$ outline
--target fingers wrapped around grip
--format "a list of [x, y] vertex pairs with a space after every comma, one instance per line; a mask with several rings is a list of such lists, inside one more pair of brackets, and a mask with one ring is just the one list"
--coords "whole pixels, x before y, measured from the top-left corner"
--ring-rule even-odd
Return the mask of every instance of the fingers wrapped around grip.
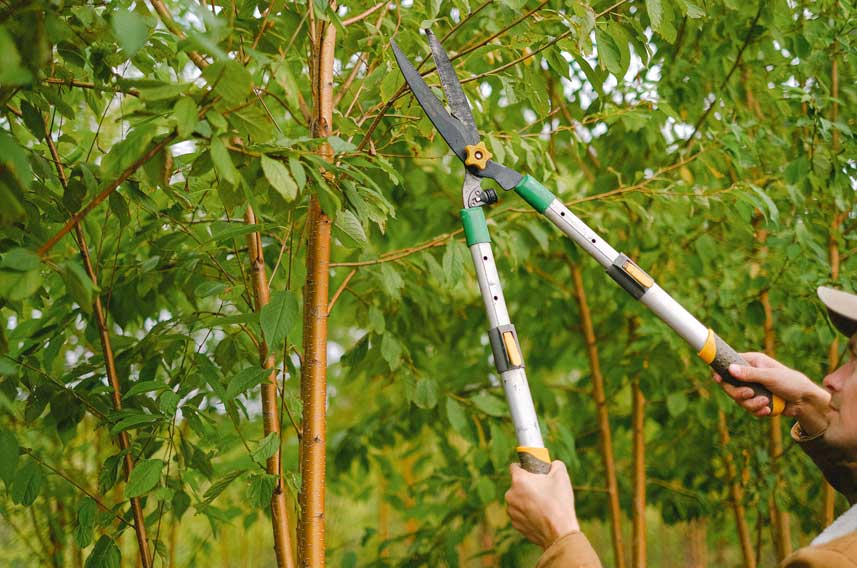
[[754, 397], [761, 396], [768, 398], [769, 402], [768, 406], [771, 410], [770, 416], [775, 416], [782, 413], [785, 405], [784, 401], [779, 397], [774, 395], [766, 388], [760, 384], [743, 382], [733, 376], [729, 371], [729, 365], [734, 363], [740, 365], [745, 366], [749, 365], [745, 359], [723, 340], [718, 335], [714, 334], [714, 338], [716, 350], [713, 360], [709, 364], [715, 372], [719, 374], [726, 382], [734, 386], [749, 387], [754, 391]]

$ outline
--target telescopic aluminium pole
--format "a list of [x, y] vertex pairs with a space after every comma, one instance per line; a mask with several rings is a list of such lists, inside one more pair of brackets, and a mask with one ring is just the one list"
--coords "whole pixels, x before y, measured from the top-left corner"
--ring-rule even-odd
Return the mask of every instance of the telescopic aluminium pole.
[[551, 462], [548, 451], [544, 446], [526, 375], [522, 353], [515, 328], [509, 317], [490, 242], [490, 237], [482, 207], [468, 207], [460, 211], [467, 244], [470, 250], [490, 326], [488, 334], [496, 368], [501, 378], [515, 428], [518, 445], [516, 449], [522, 467], [529, 472], [545, 474], [549, 471]]
[[580, 246], [606, 269], [608, 275], [632, 296], [646, 306], [688, 343], [696, 351], [698, 356], [730, 384], [751, 387], [756, 395], [769, 397], [772, 416], [782, 414], [785, 404], [781, 398], [773, 395], [760, 384], [739, 382], [728, 371], [729, 364], [747, 365], [746, 361], [727, 343], [710, 328], [704, 325], [657, 284], [652, 277], [625, 255], [618, 252], [568, 209], [562, 202], [534, 178], [525, 175], [514, 189], [528, 204], [546, 217], [567, 236]]

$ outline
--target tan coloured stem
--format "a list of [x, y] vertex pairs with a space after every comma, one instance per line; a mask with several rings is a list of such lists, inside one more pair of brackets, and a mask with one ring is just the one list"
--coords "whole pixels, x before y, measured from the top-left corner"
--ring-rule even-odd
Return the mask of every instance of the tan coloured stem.
[[[314, 196], [310, 198], [308, 223], [309, 235], [307, 258], [307, 278], [304, 291], [304, 354], [301, 382], [301, 395], [303, 406], [301, 449], [301, 468], [302, 480], [300, 497], [301, 523], [299, 534], [299, 556], [301, 565], [308, 567], [323, 567], [325, 563], [325, 489], [327, 325], [329, 301], [329, 279], [331, 220], [322, 210], [318, 199]], [[336, 29], [332, 24], [322, 21], [310, 24], [318, 27], [312, 34], [317, 43], [313, 46], [311, 59], [313, 107], [312, 133], [315, 138], [326, 138], [332, 134], [333, 104], [333, 68], [335, 51]], [[323, 143], [318, 152], [328, 160], [332, 160], [333, 154], [329, 144]], [[331, 2], [330, 9], [336, 10], [335, 2]]]
[[[792, 547], [791, 542], [790, 521], [788, 513], [780, 509], [773, 495], [769, 500], [773, 526], [775, 546], [778, 560], [782, 560], [791, 553]], [[776, 479], [775, 484], [776, 492], [780, 491], [782, 484], [779, 462], [783, 454], [782, 425], [780, 415], [769, 418], [769, 453], [771, 460], [771, 467]], [[759, 300], [763, 307], [765, 317], [764, 322], [764, 341], [765, 353], [771, 357], [775, 357], [775, 336], [773, 314], [767, 289], [760, 293]], [[758, 230], [757, 241], [762, 244], [762, 253], [767, 249], [764, 245], [767, 235], [767, 230]]]
[[[831, 225], [828, 241], [828, 252], [829, 256], [831, 280], [835, 282], [839, 280], [841, 258], [838, 243], [836, 236], [846, 214], [840, 213], [835, 215]], [[828, 526], [834, 521], [835, 490], [825, 479], [823, 491], [823, 501], [822, 522], [824, 527]], [[829, 347], [828, 358], [828, 372], [832, 373], [839, 364], [839, 336], [835, 336]], [[834, 83], [834, 87], [838, 87], [838, 79]]]
[[645, 517], [646, 507], [646, 479], [644, 426], [645, 420], [645, 398], [640, 385], [640, 377], [638, 373], [632, 380], [632, 437], [633, 471], [632, 531], [632, 568], [645, 568], [647, 561], [646, 521]]
[[[105, 315], [100, 294], [96, 293], [93, 302], [93, 312], [96, 319], [105, 367], [110, 385], [114, 409], [118, 411], [122, 409], [121, 388]], [[130, 498], [134, 519], [134, 524], [142, 567], [149, 568], [153, 565], [149, 551], [144, 517], [139, 497]], [[76, 221], [66, 225], [69, 229], [74, 229], [79, 249], [87, 275], [91, 280], [95, 289], [98, 289], [98, 282], [83, 232]], [[130, 478], [134, 465], [133, 458], [130, 451], [130, 441], [127, 431], [121, 431], [118, 436], [120, 449], [124, 451], [124, 465], [126, 481]], [[68, 181], [50, 131], [47, 127], [45, 138], [62, 185], [66, 191]], [[39, 253], [44, 254], [40, 248]]]
[[580, 318], [586, 344], [593, 384], [592, 395], [596, 405], [597, 419], [600, 435], [602, 460], [605, 471], [605, 481], [609, 499], [610, 523], [613, 548], [616, 568], [624, 568], [625, 564], [621, 519], [615, 462], [613, 456], [612, 439], [603, 376], [601, 371], [599, 354], [590, 311], [586, 297], [581, 272], [576, 264], [570, 262], [570, 267], [580, 312]]
[[[281, 452], [278, 445], [277, 451], [267, 460], [266, 469], [269, 474], [276, 476], [277, 483], [271, 498], [272, 526], [274, 541], [274, 549], [278, 567], [283, 568], [293, 568], [294, 564], [289, 526], [288, 512], [281, 460]], [[263, 425], [265, 435], [272, 433], [280, 434], [280, 424], [278, 406], [277, 382], [274, 356], [263, 338], [259, 343], [259, 353], [261, 366], [270, 371], [266, 381], [261, 386]], [[257, 231], [248, 235], [247, 240], [251, 266], [251, 277], [256, 311], [259, 311], [270, 302], [270, 293], [260, 235]], [[256, 224], [256, 218], [252, 207], [248, 206], [243, 219], [248, 224]]]
[[740, 484], [736, 466], [732, 455], [728, 449], [730, 439], [728, 431], [725, 413], [719, 409], [718, 414], [718, 429], [725, 462], [730, 494], [735, 521], [744, 561], [743, 566], [747, 568], [756, 568], [756, 557], [751, 540], [749, 527], [747, 522], [746, 513], [743, 502], [743, 490]]
[[307, 258], [308, 271], [304, 295], [304, 340], [305, 350], [302, 370], [301, 395], [303, 406], [301, 449], [301, 463], [302, 481], [300, 499], [302, 515], [299, 549], [302, 566], [311, 567], [323, 566], [325, 561], [324, 530], [326, 419], [326, 380], [327, 318], [329, 276], [327, 266], [329, 262], [331, 221], [323, 212], [317, 199], [313, 197], [310, 202], [309, 222], [310, 226], [309, 248]]

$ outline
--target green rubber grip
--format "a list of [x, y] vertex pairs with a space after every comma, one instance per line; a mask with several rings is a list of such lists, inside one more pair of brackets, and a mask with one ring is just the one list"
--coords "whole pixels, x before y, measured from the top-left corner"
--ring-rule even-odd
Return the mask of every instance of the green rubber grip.
[[556, 197], [546, 188], [539, 182], [529, 175], [525, 175], [515, 187], [515, 191], [530, 205], [540, 213], [544, 213]]
[[479, 207], [474, 207], [470, 208], [465, 208], [460, 210], [460, 214], [468, 247], [480, 243], [490, 243], [491, 241], [483, 209]]

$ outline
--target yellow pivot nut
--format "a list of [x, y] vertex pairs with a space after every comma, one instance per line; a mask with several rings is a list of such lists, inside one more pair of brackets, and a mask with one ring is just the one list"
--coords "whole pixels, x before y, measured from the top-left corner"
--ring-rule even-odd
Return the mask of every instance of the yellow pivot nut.
[[477, 145], [466, 145], [465, 150], [466, 154], [465, 165], [470, 166], [474, 166], [481, 170], [487, 168], [487, 162], [492, 156], [483, 142], [479, 142]]

